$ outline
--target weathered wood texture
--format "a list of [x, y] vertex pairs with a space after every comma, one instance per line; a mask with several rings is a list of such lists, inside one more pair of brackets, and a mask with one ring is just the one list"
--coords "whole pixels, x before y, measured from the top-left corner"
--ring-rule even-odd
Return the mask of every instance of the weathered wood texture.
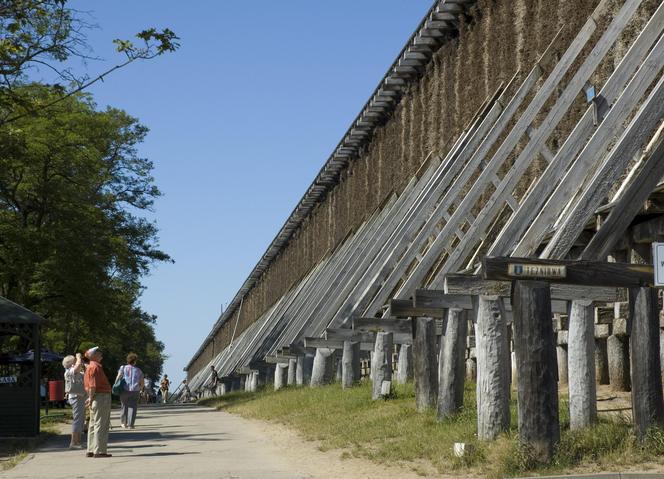
[[631, 326], [630, 339], [631, 370], [632, 380], [632, 397], [633, 417], [638, 438], [643, 439], [650, 428], [657, 426], [664, 426], [664, 400], [662, 386], [660, 357], [659, 314], [657, 290], [653, 288], [631, 288], [630, 293], [630, 322]]
[[292, 386], [296, 384], [296, 375], [297, 363], [297, 359], [295, 358], [296, 359], [291, 359], [289, 360], [287, 377], [287, 385]]
[[556, 356], [554, 335], [551, 318], [549, 283], [530, 281], [515, 281], [513, 289], [514, 344], [519, 378], [518, 385], [518, 410], [519, 434], [521, 441], [530, 447], [538, 459], [544, 462], [550, 461], [560, 438], [558, 402]]
[[420, 317], [416, 319], [415, 335], [413, 347], [414, 371], [416, 409], [421, 412], [434, 408], [436, 404], [438, 386], [437, 369], [437, 359], [435, 325], [435, 319]]
[[297, 356], [296, 379], [296, 385], [301, 386], [310, 383], [311, 379], [314, 358], [313, 355], [307, 354]]
[[312, 374], [310, 383], [311, 387], [315, 387], [330, 383], [333, 379], [335, 374], [334, 351], [335, 350], [323, 348], [317, 348], [313, 363]]
[[390, 391], [388, 386], [388, 391], [385, 395], [384, 382], [392, 383], [392, 362], [393, 344], [391, 332], [379, 332], [376, 337], [376, 341], [375, 346], [372, 363], [372, 380], [373, 384], [372, 391], [372, 399], [376, 400], [384, 398], [389, 395]]
[[479, 440], [493, 440], [500, 434], [509, 429], [510, 421], [510, 412], [509, 408], [510, 396], [510, 350], [507, 327], [502, 300], [496, 296], [479, 296], [475, 329], [477, 364], [477, 396], [478, 436]]
[[276, 364], [274, 372], [274, 390], [276, 391], [281, 389], [287, 385], [288, 366], [284, 364]]
[[611, 388], [616, 391], [631, 391], [630, 370], [629, 339], [613, 334], [607, 340], [608, 371]]
[[344, 343], [342, 359], [342, 388], [349, 388], [356, 384], [361, 379], [360, 358], [360, 342], [346, 340]]
[[563, 385], [567, 385], [569, 380], [568, 361], [569, 363], [568, 350], [567, 344], [564, 345], [560, 344], [556, 347], [558, 378], [559, 384]]
[[595, 360], [596, 380], [598, 384], [603, 385], [610, 384], [609, 368], [609, 364], [607, 348], [607, 338], [595, 338], [595, 352], [594, 356]]
[[412, 345], [408, 344], [402, 344], [399, 349], [397, 369], [396, 380], [397, 384], [404, 384], [413, 379], [413, 354]]
[[597, 418], [596, 393], [596, 385], [594, 355], [595, 342], [594, 333], [594, 310], [592, 301], [573, 300], [569, 321], [568, 354], [570, 429], [581, 429], [589, 426], [596, 422]]
[[476, 360], [472, 358], [468, 358], [465, 363], [465, 373], [467, 381], [476, 382], [477, 380], [477, 365]]
[[652, 265], [587, 261], [557, 260], [530, 258], [497, 257], [493, 258], [485, 257], [482, 262], [483, 271], [483, 278], [490, 280], [501, 280], [506, 281], [522, 279], [527, 280], [547, 280], [546, 276], [522, 277], [511, 275], [508, 271], [508, 265], [513, 264], [548, 266], [566, 266], [566, 276], [554, 278], [556, 283], [596, 286], [627, 287], [635, 287], [651, 285], [654, 279]]
[[467, 312], [460, 309], [448, 309], [445, 333], [440, 342], [439, 367], [439, 386], [437, 410], [437, 415], [439, 420], [445, 419], [459, 412], [463, 405], [464, 382], [465, 376], [465, 360], [467, 329]]

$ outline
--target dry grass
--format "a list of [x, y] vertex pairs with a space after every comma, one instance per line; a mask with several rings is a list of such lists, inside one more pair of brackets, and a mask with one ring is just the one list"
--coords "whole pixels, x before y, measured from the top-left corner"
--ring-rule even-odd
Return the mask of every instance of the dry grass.
[[[633, 436], [630, 423], [617, 418], [603, 419], [593, 429], [570, 432], [566, 401], [561, 400], [561, 444], [552, 464], [543, 466], [534, 462], [520, 445], [517, 436], [516, 402], [512, 400], [512, 429], [494, 442], [481, 442], [476, 439], [476, 417], [474, 384], [467, 384], [463, 411], [454, 418], [443, 422], [438, 422], [433, 412], [420, 414], [415, 411], [413, 385], [397, 386], [393, 400], [372, 402], [369, 383], [350, 390], [342, 390], [338, 384], [317, 388], [287, 388], [277, 392], [267, 391], [256, 393], [235, 392], [221, 398], [203, 400], [202, 404], [215, 407], [250, 418], [280, 423], [301, 433], [305, 439], [318, 441], [321, 450], [342, 449], [344, 457], [366, 458], [379, 463], [402, 463], [423, 474], [432, 469], [440, 473], [456, 472], [460, 475], [478, 474], [494, 477], [514, 476], [535, 473], [554, 473], [624, 467], [642, 463], [664, 463], [664, 431], [654, 430], [646, 442], [639, 445]], [[452, 450], [454, 442], [463, 442], [473, 446], [473, 452], [463, 458], [454, 457]]]

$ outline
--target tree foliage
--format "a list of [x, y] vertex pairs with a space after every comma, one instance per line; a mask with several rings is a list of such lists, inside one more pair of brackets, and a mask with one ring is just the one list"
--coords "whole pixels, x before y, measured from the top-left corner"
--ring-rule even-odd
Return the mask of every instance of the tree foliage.
[[[141, 211], [149, 210], [160, 193], [151, 175], [153, 164], [138, 155], [136, 148], [146, 135], [148, 129], [123, 111], [111, 108], [99, 112], [89, 95], [77, 94], [69, 97], [38, 117], [26, 117], [0, 128], [0, 294], [38, 312], [50, 320], [46, 330], [46, 345], [56, 350], [72, 352], [95, 342], [103, 346], [111, 362], [120, 360], [131, 349], [149, 363], [148, 373], [158, 375], [164, 346], [155, 339], [153, 327], [154, 319], [137, 305], [141, 290], [140, 279], [155, 261], [169, 261], [169, 256], [157, 248], [157, 226], [140, 215]], [[52, 88], [38, 85], [21, 87], [20, 94], [36, 102], [47, 102], [61, 94]]]
[[[87, 45], [85, 33], [92, 25], [85, 21], [85, 16], [69, 7], [67, 0], [0, 0], [0, 107], [0, 124], [14, 121], [27, 115], [34, 114], [51, 107], [69, 96], [82, 91], [94, 83], [103, 79], [111, 73], [136, 61], [152, 59], [165, 53], [175, 51], [179, 46], [177, 35], [170, 29], [149, 28], [137, 33], [135, 41], [119, 39], [114, 40], [116, 50], [122, 54], [122, 61], [114, 66], [93, 76], [76, 74], [69, 68], [63, 66], [65, 61], [73, 57], [91, 59], [91, 48]], [[18, 87], [25, 83], [26, 76], [33, 68], [54, 73], [53, 96], [45, 103], [30, 103], [34, 99]], [[14, 110], [17, 106], [22, 110], [19, 114]]]

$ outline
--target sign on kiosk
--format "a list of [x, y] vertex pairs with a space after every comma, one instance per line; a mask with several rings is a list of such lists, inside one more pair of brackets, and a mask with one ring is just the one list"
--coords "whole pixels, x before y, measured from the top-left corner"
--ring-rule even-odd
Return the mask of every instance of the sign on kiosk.
[[654, 277], [654, 287], [664, 287], [664, 243], [652, 243], [653, 253]]

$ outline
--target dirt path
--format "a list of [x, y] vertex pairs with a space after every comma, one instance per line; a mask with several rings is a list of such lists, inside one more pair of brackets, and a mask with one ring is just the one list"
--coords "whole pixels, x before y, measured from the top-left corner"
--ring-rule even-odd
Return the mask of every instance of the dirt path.
[[116, 427], [111, 431], [109, 451], [114, 456], [109, 459], [90, 459], [84, 457], [84, 451], [71, 451], [66, 448], [68, 441], [67, 435], [56, 437], [14, 469], [0, 473], [0, 477], [10, 479], [67, 479], [80, 477], [113, 479], [139, 476], [143, 478], [185, 477], [199, 479], [291, 479], [304, 478], [337, 479], [341, 477], [352, 479], [382, 478], [380, 479], [421, 478], [407, 469], [382, 467], [360, 459], [340, 459], [340, 452], [320, 452], [315, 443], [306, 443], [295, 434], [277, 426], [260, 423], [210, 409], [194, 406], [148, 407], [140, 410], [136, 430], [127, 431], [116, 428], [119, 423], [115, 410], [111, 421]]

